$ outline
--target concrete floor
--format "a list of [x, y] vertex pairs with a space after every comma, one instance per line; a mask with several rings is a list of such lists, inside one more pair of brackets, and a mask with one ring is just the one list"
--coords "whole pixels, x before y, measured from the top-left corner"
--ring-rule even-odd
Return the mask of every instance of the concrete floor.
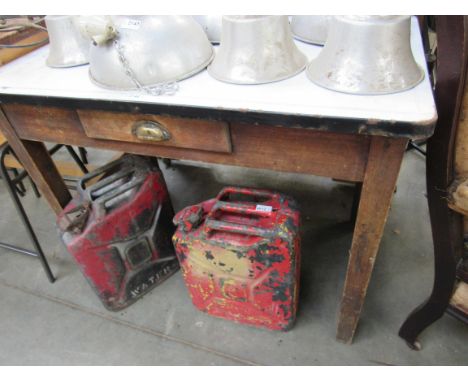
[[[350, 346], [335, 342], [336, 322], [352, 232], [348, 219], [353, 193], [353, 187], [322, 178], [219, 166], [196, 167], [188, 163], [175, 162], [172, 168], [164, 170], [175, 210], [214, 196], [224, 184], [272, 188], [291, 194], [301, 203], [303, 217], [302, 238], [303, 247], [300, 309], [295, 327], [286, 333], [261, 330], [214, 318], [196, 310], [191, 303], [180, 272], [130, 307], [120, 313], [111, 313], [102, 306], [60, 242], [54, 224], [54, 217], [42, 198], [37, 200], [30, 191], [23, 201], [57, 278], [55, 285], [48, 282], [38, 261], [32, 258], [0, 249], [0, 364], [5, 365], [267, 365], [468, 365], [468, 328], [447, 314], [421, 336], [423, 351], [411, 351], [397, 335], [398, 329], [411, 310], [430, 294], [433, 275], [432, 245], [425, 191], [425, 161], [417, 152], [406, 153], [398, 185], [354, 343]], [[3, 183], [0, 180], [0, 240], [30, 247]], [[92, 163], [98, 163], [106, 154], [92, 150], [90, 154]]]

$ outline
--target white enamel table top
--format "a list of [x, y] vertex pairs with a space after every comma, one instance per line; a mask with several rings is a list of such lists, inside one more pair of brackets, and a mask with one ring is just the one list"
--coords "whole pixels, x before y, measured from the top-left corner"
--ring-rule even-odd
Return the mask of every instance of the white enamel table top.
[[[412, 48], [416, 61], [425, 71], [425, 78], [420, 84], [409, 90], [399, 93], [386, 95], [370, 96], [343, 94], [322, 88], [312, 83], [306, 76], [305, 71], [294, 77], [279, 82], [259, 85], [236, 85], [220, 82], [210, 77], [206, 70], [180, 82], [180, 90], [173, 96], [152, 96], [136, 91], [116, 91], [99, 88], [90, 81], [88, 75], [88, 65], [59, 69], [47, 67], [45, 63], [48, 53], [48, 46], [43, 47], [0, 68], [0, 94], [23, 95], [143, 103], [255, 112], [312, 117], [330, 117], [413, 123], [417, 125], [428, 125], [437, 118], [437, 114], [427, 71], [422, 43], [416, 18], [412, 18]], [[298, 46], [310, 60], [317, 56], [321, 47], [296, 41]]]

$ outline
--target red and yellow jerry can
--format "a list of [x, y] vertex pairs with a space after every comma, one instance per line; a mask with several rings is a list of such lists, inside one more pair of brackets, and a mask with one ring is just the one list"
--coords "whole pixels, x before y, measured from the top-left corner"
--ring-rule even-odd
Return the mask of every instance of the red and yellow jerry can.
[[182, 270], [187, 288], [194, 304], [197, 308], [211, 315], [250, 325], [276, 330], [288, 330], [294, 323], [298, 302], [300, 262], [300, 237], [299, 233], [300, 215], [297, 205], [293, 199], [284, 195], [264, 190], [228, 187], [223, 189], [216, 198], [186, 208], [175, 215], [174, 222], [178, 227], [173, 237], [173, 241]]
[[110, 310], [121, 310], [169, 277], [179, 269], [171, 239], [175, 229], [172, 220], [174, 213], [163, 176], [158, 167], [156, 159], [133, 155], [127, 155], [83, 177], [78, 184], [78, 193], [58, 217], [58, 225], [62, 240], [84, 275], [106, 308]]

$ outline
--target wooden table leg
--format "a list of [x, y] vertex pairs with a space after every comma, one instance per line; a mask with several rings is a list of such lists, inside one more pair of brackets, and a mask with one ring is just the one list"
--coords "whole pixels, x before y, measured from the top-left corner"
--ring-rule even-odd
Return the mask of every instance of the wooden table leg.
[[2, 110], [0, 110], [0, 131], [4, 134], [7, 139], [9, 144], [30, 176], [43, 194], [56, 214], [60, 213], [65, 205], [70, 201], [71, 196], [62, 178], [50, 156], [45, 146], [42, 142], [23, 140], [19, 138], [8, 120]]
[[351, 343], [356, 329], [379, 246], [387, 217], [399, 172], [400, 167], [407, 143], [407, 139], [393, 139], [376, 136], [372, 138], [362, 189], [349, 259], [337, 330], [337, 340], [347, 343]]

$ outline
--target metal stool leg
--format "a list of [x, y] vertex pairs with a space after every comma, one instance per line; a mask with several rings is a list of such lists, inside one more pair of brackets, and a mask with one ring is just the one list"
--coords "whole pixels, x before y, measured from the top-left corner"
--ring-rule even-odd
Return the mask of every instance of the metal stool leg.
[[[23, 181], [19, 181], [15, 186], [15, 187], [17, 191], [20, 196], [24, 196], [26, 192], [26, 189], [24, 185]], [[18, 170], [15, 168], [9, 168], [8, 170], [14, 174], [12, 175], [16, 178], [19, 174]], [[16, 159], [17, 159], [15, 155], [13, 155]], [[0, 175], [0, 179], [2, 178]]]
[[70, 155], [79, 167], [84, 174], [87, 174], [88, 172], [88, 171], [85, 165], [78, 155], [76, 153], [72, 146], [67, 145], [65, 146]]
[[[33, 181], [24, 170], [20, 174], [16, 169], [12, 169], [14, 177], [13, 180], [9, 175], [5, 163], [5, 158], [7, 154], [11, 154], [18, 160], [15, 154], [8, 144], [0, 147], [0, 174], [4, 179], [8, 190], [28, 234], [30, 239], [34, 246], [36, 252], [9, 244], [0, 242], [0, 247], [8, 249], [16, 252], [35, 257], [38, 257], [50, 282], [54, 283], [55, 279], [53, 274], [29, 220], [25, 212], [18, 195], [24, 196], [26, 190], [23, 181], [25, 177], [29, 177], [33, 191], [37, 197], [41, 196], [37, 187]], [[83, 148], [79, 148], [81, 159], [76, 153], [72, 146], [65, 145], [67, 150], [74, 161], [85, 174], [89, 172], [84, 164], [87, 163], [86, 150]], [[58, 143], [49, 150], [50, 155], [55, 154], [63, 145]]]
[[415, 150], [424, 156], [426, 156], [426, 151], [425, 151], [419, 147], [419, 145], [410, 140], [409, 142], [408, 149], [409, 150], [413, 149]]
[[[18, 181], [17, 187], [18, 193], [22, 196], [24, 196], [26, 192], [26, 189], [22, 180], [19, 183]], [[18, 170], [16, 168], [12, 168], [11, 171], [12, 172], [14, 177], [16, 178], [19, 174]]]
[[41, 197], [41, 195], [38, 189], [33, 180], [29, 177], [29, 178], [31, 185], [31, 186], [36, 197], [39, 198]]
[[[18, 192], [22, 197], [25, 195], [26, 191], [22, 178], [19, 184], [21, 184], [21, 188], [18, 188]], [[30, 177], [28, 176], [30, 180], [31, 185], [35, 194], [39, 199], [40, 195], [40, 194], [36, 186]], [[15, 153], [10, 148], [10, 153], [19, 163], [19, 160]], [[20, 175], [17, 170], [15, 169], [14, 175], [16, 180]], [[62, 145], [56, 145], [58, 146], [54, 149], [57, 151]]]
[[[18, 183], [14, 185], [16, 191], [22, 198], [25, 194], [24, 182], [23, 184], [23, 182], [18, 182]], [[13, 173], [13, 177], [16, 178], [19, 174], [17, 170], [15, 169], [9, 169], [7, 170]]]
[[21, 253], [36, 257], [38, 257], [48, 278], [51, 283], [55, 282], [55, 278], [51, 270], [29, 220], [25, 212], [17, 193], [14, 185], [5, 165], [5, 157], [8, 152], [12, 152], [8, 144], [0, 149], [0, 171], [2, 176], [5, 181], [7, 188], [12, 199], [34, 247], [36, 252], [31, 251], [6, 244], [0, 244], [3, 247]]
[[[89, 172], [86, 167], [85, 164], [88, 162], [83, 161], [75, 152], [73, 148], [70, 146], [66, 146], [67, 150], [74, 160], [75, 162], [83, 172], [83, 173], [87, 173]], [[61, 149], [64, 145], [60, 144], [58, 144], [54, 146], [48, 151], [51, 156]], [[33, 191], [38, 198], [41, 197], [40, 193], [37, 187], [31, 178], [29, 178], [30, 180]], [[87, 151], [83, 148], [78, 148], [84, 150], [85, 152]]]
[[86, 149], [82, 147], [78, 147], [79, 153], [80, 156], [83, 163], [85, 164], [89, 164], [87, 155], [87, 151]]

